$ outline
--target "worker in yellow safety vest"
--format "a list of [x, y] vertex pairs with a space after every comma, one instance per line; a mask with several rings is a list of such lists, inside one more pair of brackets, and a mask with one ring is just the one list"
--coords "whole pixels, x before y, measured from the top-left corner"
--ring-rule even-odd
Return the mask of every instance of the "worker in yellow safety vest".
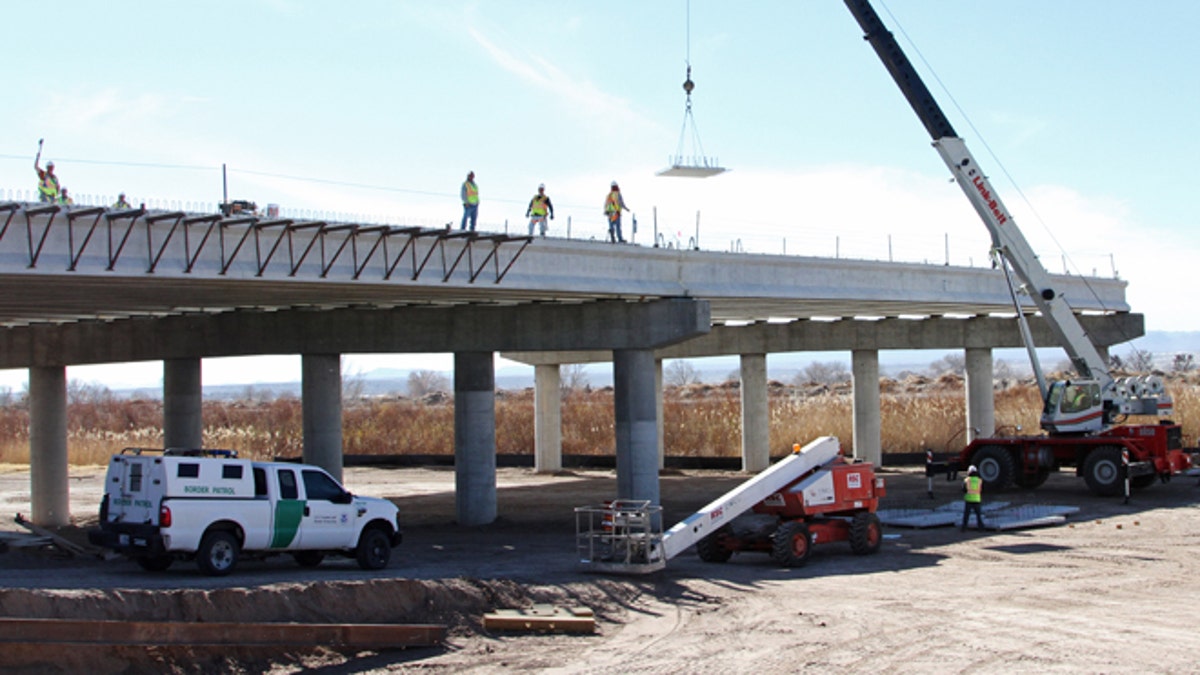
[[39, 178], [38, 186], [39, 202], [55, 203], [59, 201], [60, 189], [59, 180], [54, 172], [55, 164], [51, 161], [48, 162], [45, 170], [41, 169], [36, 159], [35, 162], [35, 170]]
[[462, 185], [460, 192], [460, 197], [463, 204], [464, 212], [460, 227], [460, 230], [466, 230], [468, 222], [470, 222], [470, 230], [475, 232], [477, 220], [479, 199], [478, 188], [474, 180], [475, 175], [472, 171], [467, 174], [466, 180]]
[[983, 482], [976, 466], [972, 465], [968, 470], [968, 476], [963, 480], [964, 503], [963, 519], [959, 530], [965, 531], [971, 512], [975, 514], [978, 529], [984, 529], [984, 525], [981, 506]]
[[605, 204], [604, 211], [609, 224], [609, 238], [612, 243], [625, 242], [621, 228], [621, 210], [629, 211], [624, 203], [617, 181], [611, 182], [611, 189], [606, 199]]
[[131, 209], [132, 207], [130, 203], [126, 199], [125, 193], [120, 193], [117, 200], [113, 205], [112, 208], [117, 209]]
[[535, 224], [540, 226], [540, 236], [545, 237], [547, 232], [547, 215], [550, 220], [554, 218], [553, 211], [553, 207], [549, 196], [545, 194], [545, 184], [539, 184], [537, 193], [531, 200], [527, 208], [526, 217], [530, 217], [528, 234], [533, 237]]

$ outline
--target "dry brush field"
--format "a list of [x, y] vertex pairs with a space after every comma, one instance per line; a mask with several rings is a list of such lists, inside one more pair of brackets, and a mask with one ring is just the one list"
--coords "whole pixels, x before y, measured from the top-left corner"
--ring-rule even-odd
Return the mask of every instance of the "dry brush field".
[[[417, 400], [398, 397], [347, 400], [342, 411], [345, 454], [454, 454], [453, 401], [444, 395]], [[912, 376], [902, 380], [881, 379], [882, 443], [885, 453], [961, 450], [965, 424], [964, 386], [959, 376], [945, 375], [935, 378]], [[68, 450], [71, 464], [104, 464], [111, 454], [125, 447], [162, 447], [162, 401], [150, 399], [121, 399], [101, 391], [68, 403]], [[667, 388], [664, 397], [664, 443], [669, 456], [737, 457], [740, 453], [740, 399], [736, 381], [717, 385], [701, 384]], [[234, 449], [251, 458], [298, 457], [302, 454], [301, 401], [293, 396], [267, 401], [206, 401], [203, 405], [205, 447]], [[821, 435], [836, 435], [848, 446], [852, 443], [852, 408], [850, 384], [792, 386], [770, 382], [770, 436], [773, 455], [786, 454], [794, 442], [804, 442]], [[563, 450], [564, 454], [611, 455], [615, 443], [611, 388], [563, 392]], [[499, 454], [532, 454], [534, 445], [533, 390], [496, 392], [496, 441]], [[1030, 381], [997, 381], [995, 392], [997, 433], [1037, 432], [1040, 407], [1036, 386]], [[28, 408], [22, 400], [0, 406], [0, 463], [27, 463], [29, 450]], [[1170, 375], [1167, 388], [1176, 399], [1175, 420], [1183, 425], [1186, 445], [1194, 448], [1200, 429], [1200, 374]]]

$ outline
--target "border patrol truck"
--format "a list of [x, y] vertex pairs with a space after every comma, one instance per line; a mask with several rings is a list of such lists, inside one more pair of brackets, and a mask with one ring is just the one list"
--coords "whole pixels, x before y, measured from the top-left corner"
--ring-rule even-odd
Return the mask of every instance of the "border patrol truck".
[[133, 558], [144, 570], [165, 571], [175, 560], [194, 559], [201, 572], [211, 575], [227, 575], [241, 558], [290, 553], [301, 566], [316, 567], [328, 555], [354, 556], [362, 569], [375, 570], [387, 567], [392, 550], [401, 540], [397, 506], [387, 500], [353, 495], [320, 467], [296, 463], [258, 462], [238, 458], [234, 450], [184, 450], [148, 451], [130, 448], [111, 458], [105, 480], [105, 492], [100, 509], [100, 527], [89, 534], [92, 542]]

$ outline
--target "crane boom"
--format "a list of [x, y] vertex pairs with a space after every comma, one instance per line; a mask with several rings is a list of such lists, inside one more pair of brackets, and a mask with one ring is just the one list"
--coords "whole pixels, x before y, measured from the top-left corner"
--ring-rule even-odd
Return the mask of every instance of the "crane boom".
[[1027, 293], [1044, 317], [1080, 376], [1098, 379], [1103, 390], [1113, 382], [1104, 359], [1092, 343], [1064, 297], [1053, 288], [1050, 276], [1040, 262], [987, 178], [896, 41], [867, 0], [845, 0], [846, 5], [864, 31], [866, 40], [870, 43], [933, 140], [933, 144], [990, 233], [995, 247], [1008, 262], [1022, 284], [1022, 290]]

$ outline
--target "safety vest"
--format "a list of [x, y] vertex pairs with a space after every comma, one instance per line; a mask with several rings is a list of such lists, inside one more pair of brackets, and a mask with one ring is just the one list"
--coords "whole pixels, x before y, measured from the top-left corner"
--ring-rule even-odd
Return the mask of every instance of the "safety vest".
[[42, 201], [57, 201], [59, 190], [59, 182], [56, 176], [46, 171], [39, 182], [38, 189]]
[[531, 204], [530, 210], [531, 216], [543, 216], [547, 215], [547, 208], [546, 203], [549, 198], [544, 195], [537, 195], [533, 197]]
[[606, 200], [605, 209], [605, 214], [610, 214], [619, 213], [620, 209], [620, 195], [618, 191], [615, 190], [610, 192]]
[[468, 181], [463, 184], [466, 192], [466, 204], [471, 205], [475, 205], [479, 203], [479, 198], [477, 185], [472, 181]]
[[131, 205], [127, 201], [123, 200], [119, 200], [115, 203], [114, 203], [112, 208], [127, 209], [131, 208]]
[[967, 491], [963, 499], [967, 502], [974, 503], [981, 502], [983, 482], [981, 478], [977, 476], [969, 476], [963, 480]]

